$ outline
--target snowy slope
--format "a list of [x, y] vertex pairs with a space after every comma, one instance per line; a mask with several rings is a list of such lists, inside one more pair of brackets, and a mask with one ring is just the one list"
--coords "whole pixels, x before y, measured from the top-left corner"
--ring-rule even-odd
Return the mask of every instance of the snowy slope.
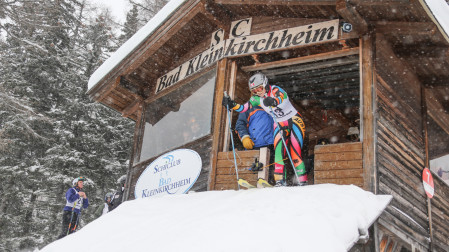
[[76, 233], [54, 242], [43, 248], [41, 252], [100, 251], [131, 251], [135, 252], [142, 251], [168, 252], [181, 251], [187, 252], [244, 251], [270, 252], [281, 251], [286, 252], [290, 251], [327, 252], [347, 251], [377, 218], [393, 198], [388, 195], [374, 195], [355, 186], [342, 186], [326, 184], [303, 187], [293, 187], [258, 189], [235, 191], [215, 191], [142, 199], [125, 202], [115, 210], [90, 223]]

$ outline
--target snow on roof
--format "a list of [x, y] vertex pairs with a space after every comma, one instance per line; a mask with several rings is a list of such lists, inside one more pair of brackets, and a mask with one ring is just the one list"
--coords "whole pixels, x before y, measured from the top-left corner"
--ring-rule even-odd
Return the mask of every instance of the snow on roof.
[[97, 84], [122, 61], [136, 49], [147, 38], [162, 24], [187, 0], [171, 0], [144, 26], [138, 31], [105, 61], [91, 76], [88, 83], [88, 91], [92, 88]]
[[[97, 84], [134, 50], [175, 12], [186, 0], [171, 0], [144, 26], [115, 52], [93, 73], [88, 82], [88, 90], [92, 89]], [[436, 19], [435, 21], [443, 34], [449, 43], [449, 7], [445, 0], [420, 0], [423, 6], [432, 18]]]
[[444, 0], [421, 0], [421, 2], [424, 8], [435, 22], [445, 38], [449, 43], [449, 4]]
[[255, 251], [260, 252], [289, 251], [334, 252], [346, 251], [354, 245], [380, 215], [392, 199], [391, 195], [378, 195], [365, 191], [354, 185], [343, 185], [323, 184], [303, 187], [290, 187], [242, 190], [212, 191], [168, 196], [157, 198], [146, 198], [124, 202], [118, 208], [90, 223], [75, 233], [46, 246], [41, 252], [99, 251], [134, 251], [161, 251], [168, 252], [183, 251], [187, 252], [234, 251]]

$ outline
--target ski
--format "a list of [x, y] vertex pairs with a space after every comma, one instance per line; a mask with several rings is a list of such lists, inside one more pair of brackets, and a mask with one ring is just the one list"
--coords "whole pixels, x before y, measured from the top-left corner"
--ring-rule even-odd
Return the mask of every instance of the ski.
[[272, 185], [268, 183], [269, 182], [264, 179], [260, 178], [259, 178], [257, 183], [263, 187], [264, 188], [274, 187]]
[[248, 182], [248, 181], [241, 178], [238, 181], [238, 183], [239, 185], [244, 187], [248, 189], [256, 188], [257, 187], [253, 185]]
[[[251, 184], [246, 180], [240, 178], [238, 181], [238, 183], [239, 185], [248, 189], [258, 188], [256, 186]], [[257, 182], [257, 184], [263, 186], [261, 187], [265, 188], [274, 187], [265, 180], [261, 178], [259, 178]]]

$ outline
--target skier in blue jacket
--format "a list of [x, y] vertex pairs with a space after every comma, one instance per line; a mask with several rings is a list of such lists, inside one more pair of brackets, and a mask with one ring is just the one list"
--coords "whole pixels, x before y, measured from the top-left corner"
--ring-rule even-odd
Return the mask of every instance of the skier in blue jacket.
[[74, 179], [72, 183], [73, 187], [68, 189], [66, 193], [66, 204], [63, 210], [62, 232], [58, 237], [58, 239], [62, 238], [71, 233], [75, 232], [80, 220], [79, 219], [81, 208], [87, 208], [89, 204], [87, 196], [82, 190], [84, 185], [85, 177], [79, 177]]
[[274, 138], [273, 137], [273, 128], [274, 122], [271, 116], [264, 111], [260, 106], [256, 106], [251, 108], [244, 112], [239, 114], [239, 116], [235, 126], [235, 128], [244, 147], [248, 150], [254, 149], [258, 149], [262, 147], [268, 147], [269, 145], [273, 145]]
[[[270, 163], [274, 163], [274, 139], [273, 137], [274, 133], [273, 128], [274, 122], [272, 117], [267, 113], [259, 106], [255, 106], [242, 113], [240, 113], [237, 121], [235, 125], [235, 129], [245, 149], [249, 150], [254, 149], [259, 149], [263, 147], [267, 147], [270, 151]], [[269, 176], [268, 181], [270, 184], [274, 184], [274, 168], [272, 164], [269, 168]], [[252, 167], [252, 169], [255, 168], [257, 169], [257, 167]]]

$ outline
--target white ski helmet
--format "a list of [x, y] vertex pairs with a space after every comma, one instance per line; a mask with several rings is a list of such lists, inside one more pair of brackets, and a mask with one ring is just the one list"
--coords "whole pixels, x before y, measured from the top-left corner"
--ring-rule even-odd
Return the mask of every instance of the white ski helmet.
[[248, 86], [249, 84], [249, 89], [251, 90], [258, 87], [259, 86], [263, 85], [265, 88], [268, 84], [268, 80], [266, 76], [262, 73], [257, 73], [253, 75], [249, 78]]
[[124, 175], [122, 176], [117, 180], [118, 184], [121, 184], [119, 185], [124, 186], [126, 182], [127, 177], [128, 176]]
[[78, 181], [86, 181], [86, 178], [81, 176], [77, 178], [76, 178], [72, 181], [72, 185], [75, 186], [77, 185]]

